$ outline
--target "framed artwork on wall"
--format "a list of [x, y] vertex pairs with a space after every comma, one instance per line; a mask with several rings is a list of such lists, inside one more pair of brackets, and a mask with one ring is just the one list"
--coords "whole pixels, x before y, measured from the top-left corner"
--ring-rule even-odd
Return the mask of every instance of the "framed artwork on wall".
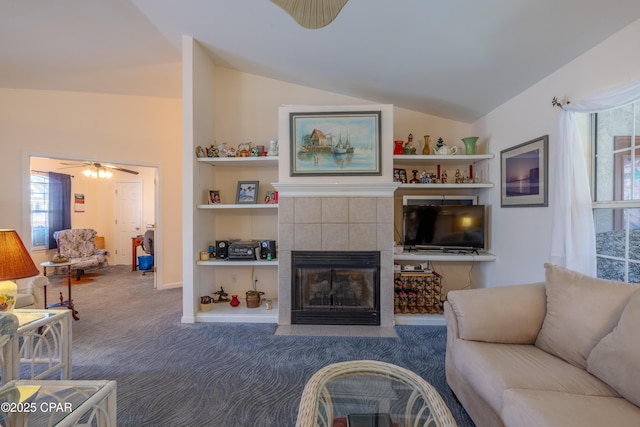
[[238, 181], [237, 188], [236, 200], [236, 204], [253, 204], [257, 203], [257, 199], [259, 191], [259, 181]]
[[381, 175], [381, 111], [351, 111], [349, 112], [308, 112], [290, 113], [290, 176], [333, 175]]
[[548, 207], [548, 134], [540, 137], [501, 151], [501, 207]]

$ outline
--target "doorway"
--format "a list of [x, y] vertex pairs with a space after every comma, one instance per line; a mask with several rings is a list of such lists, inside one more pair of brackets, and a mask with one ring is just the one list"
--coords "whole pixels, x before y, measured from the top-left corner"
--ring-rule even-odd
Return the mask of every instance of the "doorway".
[[[93, 228], [104, 238], [106, 249], [110, 252], [109, 261], [110, 265], [132, 265], [132, 237], [143, 234], [147, 226], [159, 226], [157, 219], [158, 206], [157, 183], [158, 168], [153, 166], [135, 165], [127, 165], [121, 168], [136, 174], [113, 169], [111, 178], [94, 178], [84, 175], [84, 160], [64, 158], [40, 157], [32, 154], [28, 156], [30, 171], [66, 173], [72, 176], [71, 200], [78, 197], [84, 201], [82, 209], [71, 209], [71, 223], [73, 228]], [[50, 250], [35, 250], [33, 254], [36, 261], [41, 262], [50, 259]], [[160, 258], [161, 246], [155, 247], [156, 259]], [[154, 288], [156, 286], [159, 274], [154, 274]], [[126, 232], [120, 225], [122, 220], [128, 228]], [[123, 166], [118, 162], [104, 162], [113, 165]], [[121, 199], [116, 193], [123, 194]], [[27, 224], [32, 223], [27, 219]]]

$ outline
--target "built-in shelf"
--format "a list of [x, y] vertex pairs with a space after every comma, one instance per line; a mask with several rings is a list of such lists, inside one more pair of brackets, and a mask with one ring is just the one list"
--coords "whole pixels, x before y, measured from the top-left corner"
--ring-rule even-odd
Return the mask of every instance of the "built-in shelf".
[[493, 261], [497, 259], [496, 255], [486, 252], [479, 252], [478, 254], [470, 253], [443, 252], [437, 251], [423, 251], [415, 253], [410, 253], [394, 254], [394, 261], [414, 261], [418, 262], [423, 261], [454, 261], [467, 262], [480, 261], [484, 262]]
[[217, 322], [240, 323], [278, 323], [278, 299], [272, 299], [272, 309], [267, 310], [263, 301], [259, 307], [253, 308], [248, 308], [243, 298], [239, 295], [241, 303], [239, 307], [233, 307], [226, 303], [218, 303], [212, 304], [211, 310], [207, 312], [200, 311], [196, 312], [195, 316], [196, 322]]
[[249, 165], [278, 166], [278, 156], [261, 156], [259, 157], [203, 157], [197, 158], [198, 162], [208, 163], [217, 166], [245, 166]]
[[200, 209], [212, 209], [216, 210], [233, 209], [277, 209], [279, 204], [231, 204], [215, 203], [213, 204], [201, 204], [196, 206]]
[[219, 259], [215, 259], [217, 260], [197, 261], [197, 265], [205, 266], [209, 265], [210, 266], [278, 266], [278, 260], [276, 259], [270, 261], [266, 260], [237, 260]]
[[393, 158], [394, 164], [413, 164], [418, 162], [423, 163], [448, 165], [446, 164], [464, 164], [473, 163], [494, 158], [495, 154], [477, 154], [475, 155], [394, 155]]
[[394, 316], [395, 326], [407, 325], [430, 326], [442, 326], [446, 325], [445, 317], [441, 314], [395, 314]]
[[436, 183], [420, 184], [400, 184], [399, 187], [404, 190], [409, 189], [418, 189], [422, 190], [427, 189], [463, 189], [486, 188], [492, 188], [496, 185], [493, 183], [488, 183], [450, 183], [440, 184]]

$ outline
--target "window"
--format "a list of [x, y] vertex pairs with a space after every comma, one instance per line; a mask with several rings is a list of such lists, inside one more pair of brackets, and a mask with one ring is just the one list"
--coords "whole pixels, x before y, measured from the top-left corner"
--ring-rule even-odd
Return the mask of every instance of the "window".
[[640, 284], [640, 102], [593, 115], [594, 142], [593, 153], [594, 164], [593, 195], [594, 220], [596, 233], [597, 269], [598, 277]]
[[32, 172], [30, 189], [31, 193], [31, 227], [32, 233], [31, 243], [32, 249], [47, 249], [49, 246], [49, 228], [48, 224], [49, 214], [49, 179], [46, 173]]

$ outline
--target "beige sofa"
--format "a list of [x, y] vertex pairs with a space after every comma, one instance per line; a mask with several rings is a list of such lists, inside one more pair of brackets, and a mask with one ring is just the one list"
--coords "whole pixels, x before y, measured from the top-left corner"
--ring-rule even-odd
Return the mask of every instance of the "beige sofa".
[[586, 427], [595, 426], [640, 427], [640, 293], [638, 285], [596, 279], [550, 264], [545, 264], [545, 283], [448, 292], [445, 310], [447, 326], [446, 377], [449, 385], [478, 427], [495, 426], [521, 427], [530, 426]]

